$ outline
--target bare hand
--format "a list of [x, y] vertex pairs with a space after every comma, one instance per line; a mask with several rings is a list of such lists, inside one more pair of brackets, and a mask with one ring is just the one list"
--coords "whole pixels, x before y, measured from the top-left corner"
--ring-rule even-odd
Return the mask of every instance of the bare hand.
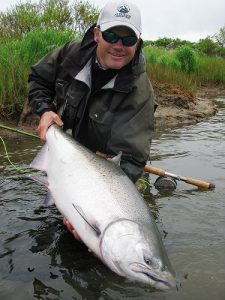
[[76, 239], [80, 241], [81, 241], [81, 239], [77, 232], [76, 231], [65, 217], [63, 220], [63, 223], [67, 228], [73, 235], [75, 238]]
[[60, 118], [57, 114], [52, 111], [47, 111], [42, 115], [38, 126], [37, 129], [38, 134], [40, 139], [44, 141], [46, 141], [46, 133], [48, 129], [51, 125], [55, 123], [56, 124], [60, 126], [64, 125], [63, 124], [62, 120]]

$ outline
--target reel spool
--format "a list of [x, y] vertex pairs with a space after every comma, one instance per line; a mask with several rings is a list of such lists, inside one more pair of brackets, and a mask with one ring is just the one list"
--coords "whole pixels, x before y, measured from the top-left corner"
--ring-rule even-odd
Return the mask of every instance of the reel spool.
[[156, 180], [154, 184], [154, 185], [157, 190], [168, 190], [166, 191], [171, 190], [169, 191], [174, 190], [175, 190], [177, 186], [177, 184], [176, 180], [171, 177], [167, 176], [159, 176]]

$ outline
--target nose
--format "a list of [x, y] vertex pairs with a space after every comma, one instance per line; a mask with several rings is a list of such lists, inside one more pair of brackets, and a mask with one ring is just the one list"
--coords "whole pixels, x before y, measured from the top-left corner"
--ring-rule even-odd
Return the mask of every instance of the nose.
[[120, 48], [124, 46], [122, 42], [122, 40], [120, 37], [119, 39], [114, 45], [115, 47], [119, 47]]

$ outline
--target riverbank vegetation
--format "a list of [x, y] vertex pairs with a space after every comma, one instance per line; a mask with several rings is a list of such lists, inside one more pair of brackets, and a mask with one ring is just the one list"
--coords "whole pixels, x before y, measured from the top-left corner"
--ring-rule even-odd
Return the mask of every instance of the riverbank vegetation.
[[[96, 22], [100, 9], [86, 1], [81, 0], [70, 2], [66, 0], [42, 0], [38, 3], [31, 4], [30, 2], [18, 4], [5, 12], [0, 12], [0, 111], [9, 117], [20, 112], [26, 99], [27, 91], [27, 79], [31, 66], [48, 52], [57, 47], [72, 39], [79, 39], [90, 25]], [[155, 41], [144, 41], [144, 50], [147, 61], [147, 69], [150, 79], [180, 86], [181, 88], [190, 92], [194, 92], [203, 84], [220, 84], [225, 85], [225, 25], [215, 36], [200, 40], [197, 44], [177, 39], [162, 38]]]
[[169, 49], [161, 47], [151, 46], [146, 46], [144, 49], [147, 61], [147, 66], [149, 77], [158, 81], [161, 81], [177, 85], [190, 92], [194, 92], [202, 85], [221, 85], [225, 85], [225, 58], [221, 56], [208, 56], [197, 50], [189, 46], [184, 45], [174, 49]]

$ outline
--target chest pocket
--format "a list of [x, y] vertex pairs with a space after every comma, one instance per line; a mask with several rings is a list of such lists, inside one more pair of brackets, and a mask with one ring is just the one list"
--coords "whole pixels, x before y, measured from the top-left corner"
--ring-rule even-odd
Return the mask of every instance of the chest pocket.
[[97, 125], [102, 127], [107, 126], [112, 124], [112, 119], [113, 121], [114, 114], [108, 111], [106, 112], [91, 111], [90, 113], [89, 111], [89, 117], [93, 123], [96, 123]]
[[55, 88], [57, 100], [57, 108], [60, 108], [65, 100], [66, 93], [69, 85], [69, 82], [59, 78], [57, 80], [56, 78]]
[[106, 106], [102, 103], [100, 105], [97, 101], [96, 104], [92, 106], [89, 110], [88, 131], [89, 140], [91, 140], [93, 145], [94, 143], [99, 151], [100, 149], [105, 152], [107, 143], [110, 138], [111, 134], [111, 130], [113, 122], [115, 115], [115, 113], [110, 112]]
[[76, 81], [68, 87], [65, 97], [65, 101], [63, 106], [62, 113], [61, 117], [64, 123], [64, 128], [65, 130], [74, 128], [76, 125], [80, 120], [81, 119], [85, 109], [86, 105], [88, 90], [87, 86], [79, 82], [77, 83]]

